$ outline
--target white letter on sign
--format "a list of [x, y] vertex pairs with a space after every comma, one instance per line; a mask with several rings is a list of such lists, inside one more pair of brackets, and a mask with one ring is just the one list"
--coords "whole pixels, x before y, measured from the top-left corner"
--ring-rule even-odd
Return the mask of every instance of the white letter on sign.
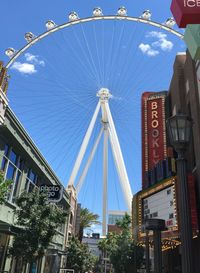
[[196, 2], [196, 0], [184, 0], [184, 6], [187, 7], [192, 8], [196, 6], [197, 5], [198, 5]]
[[153, 102], [151, 103], [152, 109], [152, 110], [157, 109], [157, 102]]

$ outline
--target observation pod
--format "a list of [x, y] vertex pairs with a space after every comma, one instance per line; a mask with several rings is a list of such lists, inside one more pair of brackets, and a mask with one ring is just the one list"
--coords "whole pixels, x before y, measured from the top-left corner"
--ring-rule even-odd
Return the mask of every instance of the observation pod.
[[141, 16], [143, 19], [150, 20], [152, 15], [153, 14], [149, 11], [151, 10], [145, 10], [142, 14], [142, 16]]
[[11, 58], [15, 55], [16, 51], [14, 48], [9, 48], [5, 50], [5, 54], [10, 58]]
[[109, 90], [110, 89], [105, 88], [101, 88], [97, 93], [96, 96], [100, 98], [101, 101], [108, 101], [111, 97], [112, 99], [112, 95]]
[[166, 26], [170, 28], [174, 28], [173, 27], [176, 23], [173, 17], [172, 18], [168, 18], [165, 23]]
[[97, 7], [93, 9], [93, 16], [98, 17], [98, 16], [102, 16], [103, 14], [102, 9], [99, 7]]
[[79, 18], [78, 14], [75, 12], [71, 12], [69, 15], [69, 20], [70, 22], [78, 20]]
[[27, 42], [29, 43], [30, 42], [36, 37], [33, 33], [29, 32], [27, 33], [26, 33], [24, 37]]
[[50, 30], [56, 27], [56, 23], [55, 25], [54, 21], [50, 20], [48, 20], [45, 25], [48, 31], [49, 30]]
[[118, 10], [117, 15], [122, 16], [127, 16], [127, 9], [124, 7], [120, 7]]

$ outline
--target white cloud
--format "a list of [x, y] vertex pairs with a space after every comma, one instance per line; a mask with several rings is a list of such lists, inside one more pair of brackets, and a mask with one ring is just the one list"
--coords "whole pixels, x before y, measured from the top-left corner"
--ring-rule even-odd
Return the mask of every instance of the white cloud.
[[158, 50], [154, 50], [151, 46], [152, 45], [142, 43], [139, 45], [139, 49], [144, 53], [142, 54], [146, 54], [148, 56], [153, 57], [159, 54], [159, 51]]
[[14, 69], [23, 74], [32, 74], [37, 72], [36, 68], [35, 70], [35, 66], [34, 64], [24, 63], [16, 62], [12, 65], [11, 69]]
[[173, 47], [173, 43], [171, 41], [164, 39], [160, 39], [160, 40], [153, 43], [152, 42], [152, 46], [160, 48], [164, 51], [171, 51], [171, 50]]
[[153, 38], [157, 38], [158, 40], [152, 43], [152, 47], [159, 48], [164, 51], [171, 51], [173, 47], [174, 44], [170, 41], [167, 39], [167, 35], [165, 33], [156, 31], [153, 31], [149, 32], [146, 36], [147, 38], [151, 37]]
[[165, 33], [156, 31], [150, 31], [152, 32], [148, 32], [146, 36], [147, 38], [152, 37], [154, 37], [160, 39], [166, 39], [167, 37], [167, 35]]
[[14, 69], [23, 74], [32, 74], [37, 72], [36, 67], [37, 65], [44, 66], [45, 66], [45, 62], [44, 61], [39, 59], [38, 56], [28, 53], [27, 53], [24, 55], [26, 62], [23, 63], [19, 62], [15, 62], [12, 66], [11, 68]]
[[151, 48], [149, 44], [145, 44], [141, 43], [139, 46], [139, 50], [140, 48], [142, 52], [145, 53]]
[[31, 63], [36, 64], [43, 66], [45, 65], [45, 62], [43, 60], [39, 60], [38, 56], [28, 53], [27, 53], [23, 56], [25, 56], [26, 61]]

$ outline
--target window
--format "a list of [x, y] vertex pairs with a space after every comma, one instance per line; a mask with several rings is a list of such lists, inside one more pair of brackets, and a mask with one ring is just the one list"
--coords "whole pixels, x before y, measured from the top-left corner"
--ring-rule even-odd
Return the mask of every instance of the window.
[[153, 218], [158, 216], [158, 212], [155, 212], [151, 215], [153, 215]]
[[4, 155], [2, 161], [1, 169], [4, 171], [5, 175], [5, 179], [11, 179], [13, 182], [10, 187], [10, 190], [8, 194], [7, 195], [7, 201], [14, 203], [17, 196], [18, 196], [20, 185], [21, 177], [22, 175], [23, 161], [19, 155], [14, 151], [12, 147], [10, 147], [6, 144], [4, 148]]
[[38, 183], [39, 179], [35, 172], [31, 169], [29, 169], [28, 172], [26, 180], [25, 189], [27, 192], [31, 192]]
[[70, 223], [72, 226], [73, 222], [73, 214], [71, 212], [70, 217]]
[[58, 232], [62, 233], [63, 235], [65, 232], [65, 224], [61, 224], [58, 228], [58, 230], [57, 228]]
[[146, 209], [145, 211], [144, 209], [144, 214], [149, 214], [150, 213], [150, 209]]

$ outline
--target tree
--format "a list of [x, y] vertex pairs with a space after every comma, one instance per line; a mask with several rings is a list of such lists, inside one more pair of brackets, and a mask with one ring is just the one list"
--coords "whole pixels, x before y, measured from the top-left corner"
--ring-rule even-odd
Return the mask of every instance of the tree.
[[87, 209], [88, 208], [82, 208], [80, 214], [80, 227], [78, 237], [78, 238], [81, 243], [83, 236], [83, 232], [85, 228], [89, 228], [90, 227], [94, 224], [100, 224], [99, 220], [98, 222], [99, 216], [100, 215], [94, 214]]
[[12, 180], [4, 180], [4, 172], [2, 171], [0, 171], [0, 204], [3, 204], [5, 202], [6, 196], [6, 195], [9, 191], [9, 187], [12, 183]]
[[131, 218], [127, 213], [123, 219], [116, 223], [121, 230], [120, 234], [109, 233], [108, 236], [99, 243], [99, 249], [103, 251], [104, 255], [110, 258], [110, 261], [113, 266], [116, 273], [129, 273], [136, 272], [136, 269], [140, 267], [143, 261], [144, 252], [143, 248], [137, 245], [132, 239], [130, 228]]
[[15, 201], [18, 207], [15, 213], [16, 215], [16, 224], [20, 227], [20, 231], [14, 238], [13, 244], [10, 250], [10, 254], [12, 254], [17, 260], [22, 262], [23, 264], [36, 262], [40, 258], [44, 255], [45, 251], [47, 248], [53, 237], [56, 233], [56, 229], [63, 223], [65, 223], [67, 212], [60, 208], [55, 205], [48, 203], [48, 196], [46, 192], [40, 193], [36, 187], [31, 193], [22, 193], [20, 197]]
[[68, 269], [74, 269], [76, 273], [77, 272], [85, 272], [91, 270], [95, 265], [96, 261], [96, 257], [92, 256], [89, 250], [88, 245], [82, 243], [77, 239], [74, 237], [72, 237], [69, 242], [67, 253], [67, 265], [66, 265]]

